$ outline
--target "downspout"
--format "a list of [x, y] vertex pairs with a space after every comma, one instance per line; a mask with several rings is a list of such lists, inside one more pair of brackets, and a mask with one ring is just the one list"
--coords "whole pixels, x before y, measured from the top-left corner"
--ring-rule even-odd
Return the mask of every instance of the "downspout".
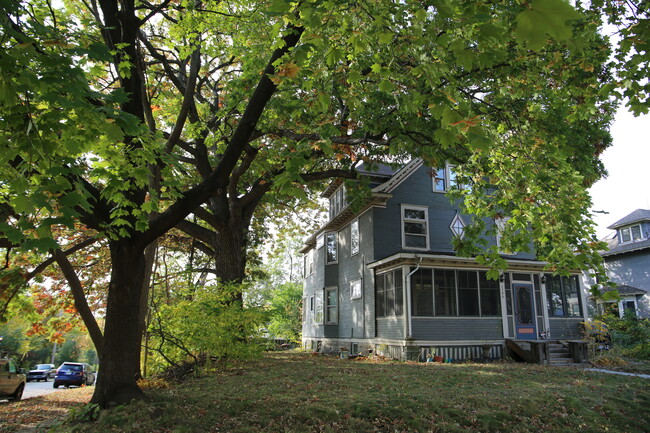
[[412, 338], [411, 302], [412, 302], [411, 297], [411, 276], [420, 269], [420, 265], [422, 260], [421, 256], [416, 255], [415, 257], [419, 259], [416, 268], [407, 275], [405, 287], [406, 287], [406, 307], [407, 329], [407, 338]]

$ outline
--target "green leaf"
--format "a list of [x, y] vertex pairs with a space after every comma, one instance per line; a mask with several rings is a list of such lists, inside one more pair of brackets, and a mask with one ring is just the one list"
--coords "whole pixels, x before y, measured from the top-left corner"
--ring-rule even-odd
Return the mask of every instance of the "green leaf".
[[533, 0], [528, 8], [522, 12], [517, 17], [517, 26], [515, 34], [521, 41], [525, 41], [530, 49], [534, 50], [538, 50], [544, 47], [547, 35], [549, 35], [559, 41], [569, 39], [572, 35], [572, 30], [567, 21], [579, 18], [580, 14], [565, 0]]
[[380, 83], [379, 85], [379, 89], [380, 91], [389, 93], [392, 92], [395, 88], [391, 81], [387, 79], [383, 79]]

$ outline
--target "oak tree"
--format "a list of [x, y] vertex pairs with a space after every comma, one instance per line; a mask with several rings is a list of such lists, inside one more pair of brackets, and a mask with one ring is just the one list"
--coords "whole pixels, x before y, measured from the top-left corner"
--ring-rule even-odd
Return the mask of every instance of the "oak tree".
[[[379, 1], [323, 0], [314, 1], [64, 0], [61, 8], [46, 0], [0, 1], [2, 36], [0, 92], [0, 200], [7, 208], [0, 229], [11, 249], [57, 250], [53, 227], [81, 224], [105, 237], [111, 264], [100, 360], [102, 371], [92, 401], [104, 407], [142, 396], [135, 379], [139, 376], [142, 308], [149, 273], [145, 251], [156, 239], [192, 215], [205, 223], [192, 225], [193, 229], [209, 228], [222, 281], [238, 281], [243, 272], [250, 225], [259, 206], [294, 197], [303, 198], [306, 183], [330, 177], [354, 177], [356, 165], [420, 157], [433, 167], [448, 162], [456, 164], [468, 187], [458, 192], [465, 210], [478, 215], [476, 229], [457, 247], [465, 254], [476, 253], [481, 218], [511, 217], [503, 237], [511, 248], [526, 248], [534, 239], [542, 248], [540, 253], [559, 269], [575, 267], [596, 259], [586, 188], [604, 172], [598, 157], [608, 145], [612, 103], [598, 88], [612, 81], [606, 66], [608, 46], [597, 33], [599, 16], [589, 11], [572, 9], [564, 0], [503, 1]], [[498, 267], [498, 251], [490, 251], [481, 259]]]

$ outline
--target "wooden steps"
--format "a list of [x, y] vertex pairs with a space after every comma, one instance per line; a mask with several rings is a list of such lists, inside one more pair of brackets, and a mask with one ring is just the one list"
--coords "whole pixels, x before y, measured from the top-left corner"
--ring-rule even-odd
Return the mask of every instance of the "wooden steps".
[[511, 354], [515, 358], [525, 362], [550, 365], [555, 366], [579, 366], [586, 361], [586, 343], [578, 341], [542, 340], [522, 340], [506, 339], [506, 345]]
[[548, 342], [548, 365], [559, 366], [574, 365], [574, 362], [570, 354], [568, 347], [560, 342]]

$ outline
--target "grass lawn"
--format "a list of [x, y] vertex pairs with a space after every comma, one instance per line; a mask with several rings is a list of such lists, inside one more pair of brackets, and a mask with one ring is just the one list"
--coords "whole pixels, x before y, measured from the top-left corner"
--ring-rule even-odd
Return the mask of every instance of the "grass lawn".
[[[64, 424], [54, 428], [54, 432], [192, 432], [518, 432], [650, 432], [650, 380], [565, 368], [509, 363], [479, 364], [439, 364], [380, 362], [369, 360], [348, 360], [297, 353], [273, 353], [258, 361], [245, 363], [205, 377], [194, 379], [166, 389], [149, 390], [147, 400], [101, 413], [98, 420], [90, 423]], [[10, 426], [1, 427], [9, 405], [0, 405], [0, 433], [13, 432]], [[93, 389], [81, 390], [89, 396]]]

